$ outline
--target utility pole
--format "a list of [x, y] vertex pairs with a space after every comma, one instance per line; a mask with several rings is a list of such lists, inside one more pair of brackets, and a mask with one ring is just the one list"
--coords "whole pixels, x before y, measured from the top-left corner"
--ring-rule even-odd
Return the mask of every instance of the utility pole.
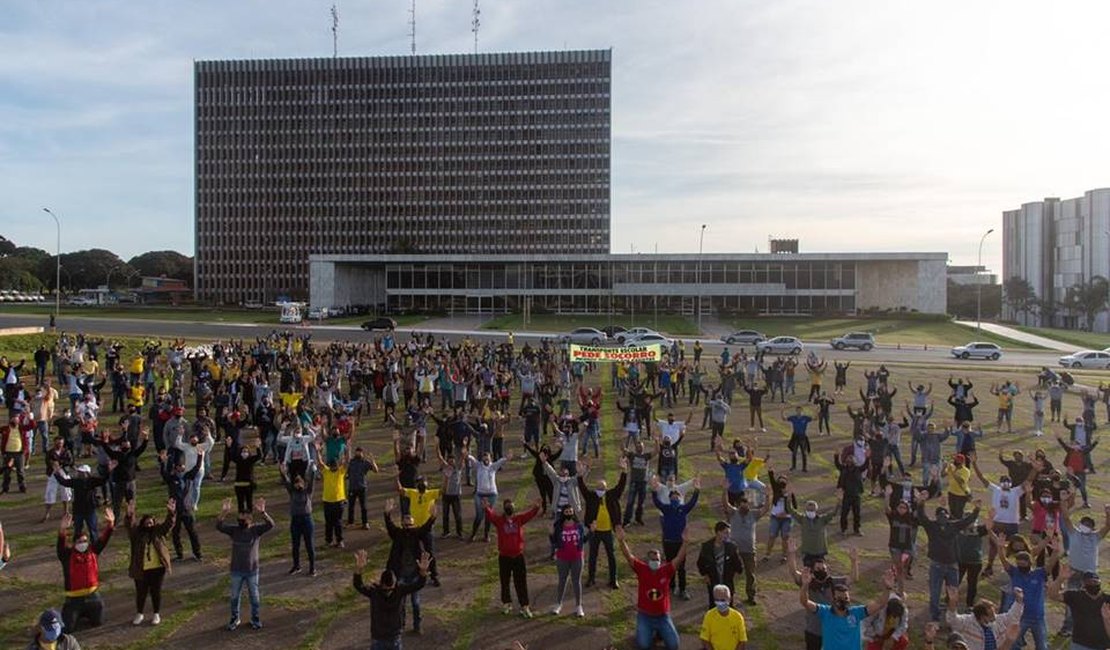
[[57, 229], [56, 252], [56, 275], [55, 308], [55, 321], [60, 317], [60, 293], [61, 289], [60, 280], [61, 267], [60, 260], [60, 244], [61, 232], [60, 221], [56, 215], [48, 208], [43, 207], [43, 211], [50, 215], [55, 220]]
[[978, 249], [978, 265], [976, 270], [977, 304], [977, 332], [981, 332], [981, 302], [982, 284], [980, 276], [982, 269], [982, 252], [983, 244], [987, 236], [995, 230], [991, 228], [982, 235]]
[[696, 277], [696, 283], [698, 287], [697, 314], [697, 324], [698, 334], [700, 335], [702, 331], [702, 305], [703, 293], [701, 277], [704, 237], [707, 224], [701, 224], [699, 243], [699, 250]]

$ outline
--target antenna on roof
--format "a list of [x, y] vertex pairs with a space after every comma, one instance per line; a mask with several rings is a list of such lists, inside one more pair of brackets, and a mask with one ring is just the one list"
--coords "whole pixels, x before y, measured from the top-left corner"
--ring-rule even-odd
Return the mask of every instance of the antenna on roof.
[[410, 15], [410, 33], [409, 33], [411, 44], [411, 52], [414, 56], [416, 52], [416, 0], [411, 0]]
[[337, 58], [337, 38], [339, 17], [337, 5], [333, 4], [331, 7], [333, 42], [333, 58]]
[[478, 54], [478, 39], [480, 23], [480, 15], [479, 0], [474, 0], [474, 3], [472, 13], [472, 30], [474, 38], [474, 53]]

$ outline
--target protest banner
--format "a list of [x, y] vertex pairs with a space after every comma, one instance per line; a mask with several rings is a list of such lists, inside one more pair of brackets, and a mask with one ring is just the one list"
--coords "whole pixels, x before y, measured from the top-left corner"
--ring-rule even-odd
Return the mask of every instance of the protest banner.
[[611, 347], [600, 347], [575, 344], [570, 344], [570, 361], [575, 362], [599, 362], [603, 363], [630, 362], [658, 362], [662, 360], [662, 350], [660, 344], [653, 344], [641, 346]]

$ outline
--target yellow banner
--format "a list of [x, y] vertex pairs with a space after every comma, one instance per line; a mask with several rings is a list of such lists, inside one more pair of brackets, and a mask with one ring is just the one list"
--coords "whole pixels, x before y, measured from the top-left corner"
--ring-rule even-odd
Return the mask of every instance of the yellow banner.
[[653, 344], [642, 346], [614, 347], [597, 347], [574, 344], [570, 344], [570, 360], [581, 362], [660, 362], [662, 358], [662, 350], [660, 344]]

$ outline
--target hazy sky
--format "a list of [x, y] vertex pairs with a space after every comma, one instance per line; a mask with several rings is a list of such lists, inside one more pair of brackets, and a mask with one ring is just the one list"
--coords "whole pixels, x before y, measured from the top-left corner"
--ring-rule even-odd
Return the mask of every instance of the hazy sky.
[[[706, 251], [766, 251], [768, 235], [799, 237], [803, 251], [913, 250], [950, 252], [953, 263], [974, 263], [979, 236], [1000, 224], [1000, 211], [1046, 196], [1070, 197], [1110, 183], [1107, 63], [1110, 59], [1110, 2], [829, 0], [796, 1], [482, 0], [480, 51], [613, 48], [612, 246], [615, 251], [697, 251], [699, 224], [707, 223]], [[171, 248], [191, 254], [193, 246], [192, 63], [194, 59], [330, 56], [330, 2], [301, 0], [71, 1], [0, 3], [0, 233], [22, 244], [54, 250], [54, 225], [40, 209], [48, 205], [63, 218], [63, 249], [106, 247], [126, 258], [145, 250]], [[340, 54], [349, 56], [405, 54], [409, 51], [408, 0], [340, 0]], [[472, 52], [470, 0], [417, 0], [417, 53]], [[994, 233], [984, 249], [984, 263], [1000, 267], [1001, 232]]]

